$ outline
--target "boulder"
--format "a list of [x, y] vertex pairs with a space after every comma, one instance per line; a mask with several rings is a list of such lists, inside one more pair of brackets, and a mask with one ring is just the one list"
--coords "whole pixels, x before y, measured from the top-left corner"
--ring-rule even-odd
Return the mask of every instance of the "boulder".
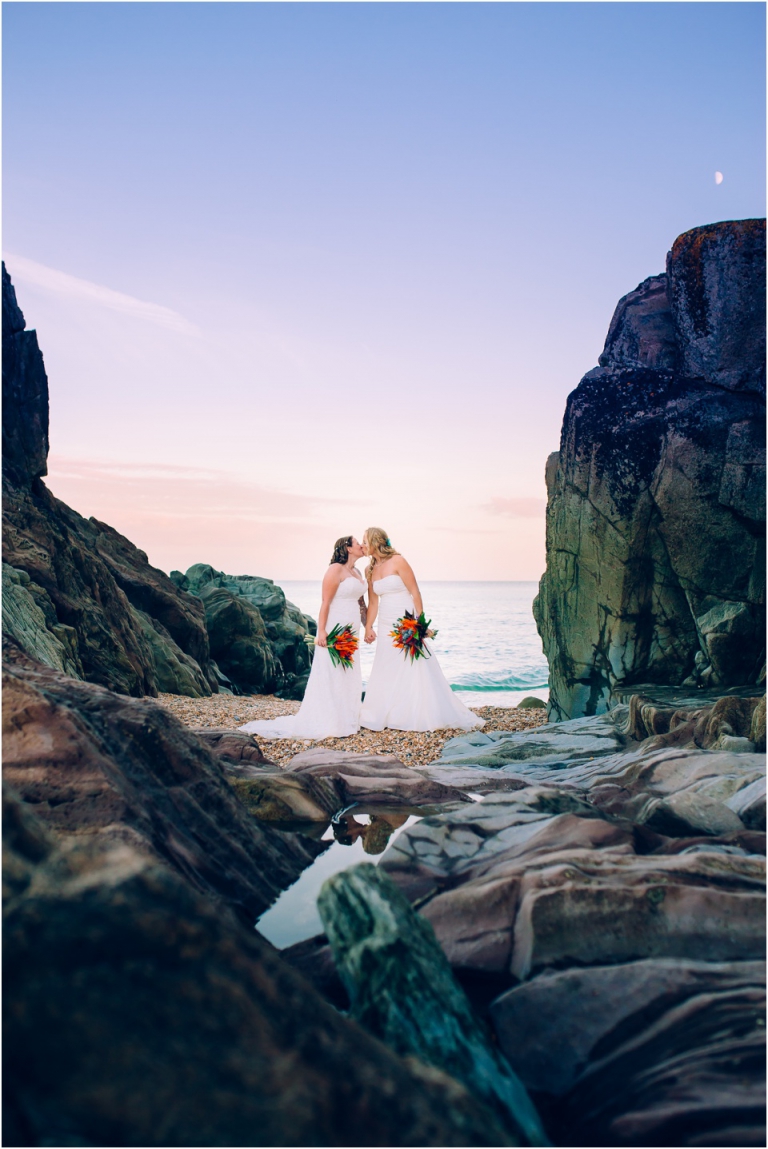
[[517, 704], [517, 709], [546, 709], [546, 703], [535, 696], [527, 696]]
[[198, 563], [189, 568], [185, 574], [175, 571], [170, 574], [177, 586], [203, 600], [213, 656], [239, 689], [250, 692], [278, 692], [281, 697], [302, 700], [309, 672], [311, 657], [308, 639], [317, 625], [286, 599], [283, 590], [271, 580], [248, 575], [234, 576], [216, 570], [208, 564]]
[[764, 378], [764, 220], [717, 224], [681, 235], [670, 254], [667, 274], [647, 281], [619, 303], [598, 368], [588, 373], [567, 401], [559, 452], [548, 459], [547, 565], [533, 609], [550, 667], [550, 715], [555, 720], [602, 713], [623, 684], [640, 682], [721, 686], [756, 682], [765, 659], [763, 536], [765, 519]]
[[4, 972], [6, 993], [4, 1141], [16, 1145], [271, 1146], [358, 1146], [362, 1140], [383, 1145], [476, 1146], [515, 1144], [488, 1109], [455, 1080], [414, 1060], [405, 1061], [326, 1003], [258, 934], [200, 891], [179, 872], [126, 843], [98, 839], [57, 844], [25, 803], [9, 802], [4, 821]]
[[624, 740], [614, 715], [595, 718], [578, 719], [567, 722], [553, 723], [522, 732], [494, 731], [487, 733], [477, 731], [450, 739], [443, 748], [439, 763], [446, 766], [476, 766], [485, 769], [517, 769], [518, 763], [531, 762], [540, 767], [557, 767], [566, 762], [572, 763], [580, 759], [591, 760], [623, 750]]
[[279, 773], [279, 767], [266, 758], [256, 738], [251, 734], [227, 728], [205, 728], [193, 728], [193, 732], [201, 742], [205, 744], [213, 757], [228, 775], [240, 778], [261, 778], [267, 773]]
[[155, 862], [163, 861], [210, 898], [226, 903], [251, 924], [326, 846], [306, 838], [281, 834], [249, 817], [205, 745], [162, 706], [147, 700], [133, 700], [36, 664], [17, 651], [9, 650], [4, 675], [3, 704], [3, 776], [58, 837], [126, 843]]

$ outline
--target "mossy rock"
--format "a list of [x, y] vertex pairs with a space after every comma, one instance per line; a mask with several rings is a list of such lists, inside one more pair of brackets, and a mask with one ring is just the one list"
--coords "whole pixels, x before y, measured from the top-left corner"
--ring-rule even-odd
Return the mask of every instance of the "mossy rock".
[[545, 702], [535, 696], [526, 696], [517, 706], [518, 709], [531, 709], [535, 708], [540, 709], [546, 709], [547, 705]]

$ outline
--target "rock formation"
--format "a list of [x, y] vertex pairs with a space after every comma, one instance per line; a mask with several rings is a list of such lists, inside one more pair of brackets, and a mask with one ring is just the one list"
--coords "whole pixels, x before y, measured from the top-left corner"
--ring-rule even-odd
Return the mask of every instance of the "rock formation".
[[80, 515], [52, 496], [42, 481], [48, 467], [48, 381], [35, 332], [27, 331], [10, 278], [3, 266], [3, 631], [32, 657], [69, 674], [136, 697], [166, 692], [198, 697], [223, 689], [270, 692], [278, 689], [286, 697], [302, 699], [311, 663], [307, 640], [315, 624], [292, 605], [269, 579], [225, 576], [202, 563], [171, 579], [148, 562], [147, 555], [109, 525]]
[[106, 524], [84, 518], [52, 496], [42, 481], [47, 469], [48, 437], [48, 381], [35, 332], [28, 332], [8, 274], [3, 267], [3, 525], [4, 588], [9, 596], [8, 609], [4, 608], [4, 631], [35, 659], [120, 692], [139, 696], [164, 690], [196, 696], [210, 694], [217, 686], [210, 660], [203, 608], [197, 599], [178, 590], [167, 576], [149, 564], [146, 554]]
[[765, 663], [765, 223], [760, 219], [702, 226], [677, 238], [669, 255], [666, 274], [650, 278], [618, 303], [598, 368], [589, 372], [568, 399], [559, 451], [548, 459], [547, 566], [533, 610], [550, 667], [550, 716], [559, 719], [603, 713], [617, 687], [640, 683], [727, 686], [757, 682]]
[[223, 904], [211, 901], [180, 873], [127, 842], [90, 839], [62, 842], [49, 833], [25, 802], [5, 801], [3, 842], [5, 1031], [4, 1142], [8, 1145], [276, 1146], [356, 1146], [361, 1145], [485, 1146], [514, 1144], [488, 1109], [455, 1080], [414, 1060], [403, 1060], [327, 1004], [252, 928], [245, 928]]
[[[487, 794], [483, 800], [427, 816], [404, 829], [388, 848], [379, 865], [431, 925], [457, 980], [494, 1029], [499, 1047], [530, 1093], [555, 1145], [764, 1145], [765, 873], [765, 755], [755, 750], [764, 727], [765, 699], [725, 695], [695, 709], [681, 699], [676, 711], [661, 698], [633, 697], [604, 715], [557, 723], [521, 734], [472, 732], [448, 742], [439, 761], [417, 769], [426, 779]], [[343, 907], [342, 926], [359, 918], [340, 948], [337, 911], [323, 917], [329, 935], [301, 942], [285, 955], [330, 1000], [368, 1020], [355, 1000], [375, 1003], [374, 1031], [382, 1034], [381, 1008], [397, 1008], [390, 1042], [409, 1040], [408, 1022], [419, 1002], [401, 1002], [400, 976], [381, 977], [387, 954], [365, 952], [391, 929], [393, 914], [372, 897], [354, 913]], [[357, 869], [332, 881], [344, 887], [365, 884]], [[435, 1020], [423, 1022], [427, 1036], [444, 1021], [434, 1006]]]
[[200, 598], [203, 604], [212, 657], [231, 682], [244, 692], [263, 693], [279, 692], [281, 697], [302, 699], [310, 667], [309, 641], [316, 630], [315, 622], [286, 600], [283, 590], [271, 580], [252, 576], [233, 576], [215, 570], [206, 563], [194, 564], [184, 575], [177, 570], [170, 573], [176, 587]]

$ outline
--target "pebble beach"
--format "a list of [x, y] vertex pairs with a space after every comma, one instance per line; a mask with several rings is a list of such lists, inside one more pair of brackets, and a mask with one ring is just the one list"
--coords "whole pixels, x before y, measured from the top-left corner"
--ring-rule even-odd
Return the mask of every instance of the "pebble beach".
[[[298, 753], [317, 746], [331, 749], [370, 754], [394, 754], [405, 764], [417, 766], [427, 765], [439, 757], [447, 740], [465, 732], [455, 728], [424, 733], [387, 730], [376, 732], [365, 729], [348, 738], [330, 738], [315, 742], [288, 739], [270, 740], [258, 739], [267, 758], [279, 765], [285, 765]], [[205, 698], [190, 698], [178, 695], [160, 694], [156, 701], [168, 709], [183, 723], [191, 727], [219, 728], [224, 727], [233, 728], [253, 720], [270, 719], [298, 712], [300, 702], [282, 700], [272, 695], [237, 696], [221, 694]], [[471, 710], [486, 721], [485, 731], [504, 730], [521, 731], [545, 724], [547, 710], [484, 706]]]

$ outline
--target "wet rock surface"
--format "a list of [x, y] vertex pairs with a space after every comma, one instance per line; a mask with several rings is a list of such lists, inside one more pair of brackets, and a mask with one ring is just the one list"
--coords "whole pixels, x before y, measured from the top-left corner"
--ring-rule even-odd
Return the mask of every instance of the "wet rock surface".
[[534, 609], [550, 667], [550, 714], [564, 720], [606, 710], [617, 687], [639, 681], [724, 687], [757, 680], [765, 661], [765, 583], [763, 561], [765, 525], [765, 223], [761, 219], [721, 223], [687, 232], [672, 245], [666, 275], [651, 278], [619, 303], [598, 368], [589, 372], [568, 399], [559, 451], [548, 460], [547, 568]]

